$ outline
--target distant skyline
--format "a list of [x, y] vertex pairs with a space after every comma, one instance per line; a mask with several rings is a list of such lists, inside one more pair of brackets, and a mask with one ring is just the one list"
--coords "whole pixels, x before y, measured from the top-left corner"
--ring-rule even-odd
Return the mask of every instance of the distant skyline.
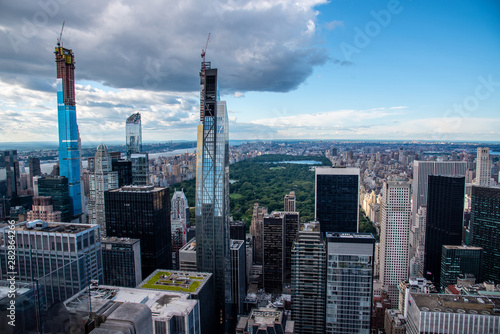
[[498, 141], [500, 136], [500, 3], [494, 0], [449, 2], [443, 1], [327, 1], [323, 0], [293, 1], [248, 1], [218, 0], [208, 3], [201, 1], [152, 1], [146, 6], [136, 0], [110, 2], [55, 0], [38, 2], [6, 0], [0, 6], [0, 142], [57, 141], [56, 71], [53, 51], [64, 20], [63, 45], [73, 50], [76, 62], [75, 74], [77, 86], [76, 107], [82, 143], [96, 146], [101, 142], [125, 141], [125, 121], [132, 113], [141, 112], [144, 142], [196, 140], [196, 127], [199, 122], [199, 88], [200, 54], [211, 32], [206, 59], [219, 69], [220, 98], [228, 103], [230, 140], [322, 139], [468, 141]]

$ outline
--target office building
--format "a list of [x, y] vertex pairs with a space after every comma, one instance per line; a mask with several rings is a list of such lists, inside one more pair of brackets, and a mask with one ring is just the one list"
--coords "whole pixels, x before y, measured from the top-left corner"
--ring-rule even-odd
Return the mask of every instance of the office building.
[[415, 222], [415, 217], [420, 207], [427, 205], [428, 183], [428, 176], [431, 175], [465, 177], [467, 169], [467, 162], [463, 161], [459, 162], [454, 162], [444, 161], [440, 162], [432, 161], [414, 161], [412, 191], [413, 189], [412, 214], [412, 221]]
[[252, 236], [252, 244], [254, 248], [253, 250], [254, 262], [256, 264], [262, 264], [263, 248], [263, 218], [268, 212], [267, 207], [263, 207], [256, 203], [255, 202], [253, 210], [251, 223], [250, 228], [250, 233]]
[[491, 185], [491, 178], [492, 162], [490, 158], [489, 151], [489, 147], [477, 147], [476, 170], [476, 176], [474, 184], [478, 186], [487, 186]]
[[482, 281], [481, 277], [482, 257], [483, 250], [481, 247], [467, 246], [459, 246], [443, 245], [442, 249], [440, 281], [440, 286], [445, 288], [449, 285], [453, 285], [457, 283], [457, 279], [460, 275], [473, 274], [478, 281]]
[[500, 314], [498, 306], [500, 303], [500, 298], [488, 296], [464, 296], [437, 294], [410, 293], [408, 305], [406, 333], [411, 334], [438, 333], [469, 334], [492, 333], [496, 333], [500, 332]]
[[217, 69], [212, 69], [209, 62], [203, 62], [201, 75], [200, 118], [201, 123], [198, 125], [197, 140], [196, 197], [195, 209], [198, 271], [209, 272], [214, 275], [215, 291], [215, 306], [218, 323], [217, 332], [224, 332], [226, 315], [231, 308], [230, 256], [229, 205], [229, 135], [227, 111], [225, 102], [219, 100]]
[[127, 158], [130, 159], [131, 155], [137, 153], [142, 153], [142, 132], [141, 117], [140, 113], [135, 113], [128, 117], [126, 121], [126, 143], [127, 151], [126, 149]]
[[292, 250], [292, 270], [291, 287], [292, 309], [292, 317], [295, 322], [295, 328], [298, 333], [310, 333], [312, 334], [325, 332], [325, 302], [326, 264], [326, 246], [319, 229], [319, 223], [314, 222], [310, 223], [302, 224]]
[[233, 240], [241, 240], [245, 241], [246, 239], [246, 225], [244, 222], [240, 221], [231, 221], [230, 224], [230, 238]]
[[183, 191], [184, 190], [178, 191], [176, 190], [173, 195], [172, 197], [171, 204], [171, 219], [177, 219], [182, 220], [186, 222], [189, 222], [189, 208], [188, 201]]
[[315, 171], [315, 218], [320, 224], [320, 229], [322, 233], [331, 232], [358, 232], [359, 200], [359, 178], [360, 170], [357, 168], [343, 168], [317, 167]]
[[17, 197], [17, 186], [20, 178], [19, 165], [17, 153], [17, 150], [8, 150], [4, 151], [0, 151], [0, 197], [4, 196], [8, 198]]
[[141, 257], [140, 239], [122, 238], [111, 237], [105, 238], [104, 236], [101, 240], [103, 264], [103, 284], [127, 287], [135, 287], [142, 282]]
[[281, 293], [283, 286], [285, 276], [285, 272], [284, 268], [285, 264], [285, 229], [283, 217], [280, 215], [274, 215], [274, 213], [269, 215], [264, 216], [263, 221], [263, 288], [268, 293]]
[[32, 210], [27, 212], [27, 221], [42, 220], [48, 222], [62, 222], [61, 215], [61, 211], [54, 211], [52, 197], [48, 196], [44, 196], [40, 197], [33, 197], [33, 201]]
[[326, 284], [326, 333], [370, 333], [371, 306], [373, 287], [373, 263], [375, 239], [371, 234], [361, 233], [334, 233], [326, 232], [327, 255]]
[[165, 292], [170, 291], [183, 294], [189, 296], [189, 299], [198, 300], [200, 311], [200, 327], [203, 334], [210, 333], [219, 333], [215, 329], [216, 324], [214, 303], [213, 286], [213, 275], [210, 273], [184, 271], [171, 271], [159, 269], [149, 275], [137, 288]]
[[50, 177], [42, 177], [38, 179], [38, 196], [42, 197], [46, 197], [48, 196], [52, 197], [53, 209], [61, 212], [61, 222], [70, 222], [72, 217], [71, 216], [70, 207], [71, 199], [69, 195], [69, 188], [68, 179], [62, 176], [56, 177]]
[[278, 214], [280, 214], [283, 220], [283, 225], [285, 229], [285, 241], [284, 248], [285, 262], [284, 266], [285, 274], [285, 282], [290, 284], [291, 278], [291, 268], [292, 262], [291, 257], [292, 251], [292, 247], [297, 235], [299, 228], [299, 212], [282, 212]]
[[454, 177], [429, 175], [428, 180], [427, 212], [426, 221], [425, 245], [424, 268], [425, 276], [437, 285], [440, 284], [442, 247], [444, 245], [461, 245], [462, 241], [464, 203], [465, 181], [465, 177]]
[[173, 291], [157, 290], [148, 290], [116, 286], [102, 285], [91, 285], [89, 291], [84, 291], [65, 302], [71, 324], [77, 328], [81, 327], [81, 319], [88, 319], [88, 304], [92, 305], [94, 324], [96, 328], [90, 333], [129, 333], [146, 334], [155, 333], [198, 334], [205, 333], [202, 328], [200, 317], [201, 312], [199, 301], [191, 298], [186, 294]]
[[[34, 285], [30, 283], [26, 283], [16, 282], [15, 287], [15, 291], [12, 291], [11, 286], [11, 280], [0, 280], [0, 328], [3, 329], [2, 334], [35, 333], [37, 330], [38, 320], [35, 302], [35, 297], [36, 291]], [[14, 309], [15, 311], [14, 317], [12, 317], [10, 311]], [[11, 325], [15, 323], [15, 327]]]
[[179, 251], [179, 270], [184, 271], [196, 271], [197, 267], [196, 254], [196, 240], [197, 239], [193, 238], [183, 246]]
[[471, 233], [471, 245], [483, 248], [483, 261], [482, 268], [483, 268], [482, 279], [500, 283], [500, 187], [486, 187], [472, 186], [472, 199], [470, 227]]
[[142, 274], [145, 277], [158, 268], [171, 268], [171, 263], [172, 259], [171, 250], [170, 209], [170, 202], [169, 189], [150, 186], [129, 186], [111, 190], [105, 192], [105, 209], [107, 236], [134, 238], [141, 240], [141, 252]]
[[132, 162], [129, 160], [116, 160], [112, 159], [112, 171], [117, 172], [118, 176], [118, 186], [121, 187], [129, 185], [132, 185]]
[[244, 312], [243, 305], [246, 295], [246, 251], [245, 242], [242, 240], [230, 240], [231, 266], [231, 285], [234, 308], [234, 313], [238, 315]]
[[410, 276], [418, 276], [422, 277], [424, 268], [425, 241], [425, 237], [426, 221], [427, 210], [426, 206], [420, 206], [415, 217], [415, 221], [411, 224], [410, 229], [410, 249], [409, 247], [410, 254]]
[[284, 211], [287, 212], [295, 212], [296, 210], [296, 201], [295, 192], [293, 191], [292, 190], [289, 194], [285, 195], [284, 200]]
[[398, 285], [400, 281], [408, 279], [409, 253], [409, 239], [411, 208], [411, 187], [409, 183], [405, 181], [386, 181], [383, 185], [382, 192], [380, 238], [380, 278], [383, 288], [387, 292], [392, 305], [396, 305], [398, 300]]
[[130, 157], [131, 164], [132, 170], [132, 184], [139, 186], [146, 186], [150, 184], [149, 179], [149, 162], [148, 153], [133, 153]]
[[41, 174], [40, 159], [35, 157], [31, 157], [28, 159], [29, 169], [29, 187], [32, 188], [33, 188], [33, 177], [36, 176], [40, 176]]
[[[7, 279], [15, 275], [16, 282], [31, 282], [36, 281], [40, 290], [41, 309], [46, 309], [57, 301], [64, 301], [85, 288], [91, 280], [102, 281], [103, 277], [101, 250], [99, 225], [55, 223], [49, 223], [40, 220], [20, 223], [16, 224], [13, 231], [7, 227], [0, 229], [0, 279]], [[9, 253], [8, 246], [13, 235], [16, 242], [16, 270], [14, 275], [7, 265]]]
[[240, 318], [236, 327], [236, 334], [254, 334], [274, 333], [293, 334], [295, 333], [294, 326], [294, 321], [288, 320], [283, 310], [279, 310], [272, 308], [255, 308], [257, 309], [252, 309], [249, 315]]
[[384, 328], [386, 334], [406, 334], [406, 319], [402, 313], [398, 310], [387, 309], [385, 312], [385, 323]]
[[112, 161], [107, 148], [104, 144], [100, 144], [97, 148], [94, 161], [94, 171], [89, 176], [90, 193], [88, 206], [89, 214], [89, 222], [92, 224], [99, 224], [101, 227], [101, 234], [106, 235], [105, 205], [104, 196], [105, 191], [118, 188], [118, 173], [112, 171]]
[[75, 79], [74, 74], [75, 64], [74, 55], [72, 50], [61, 47], [59, 43], [55, 49], [57, 73], [57, 79], [56, 83], [57, 89], [58, 117], [59, 141], [59, 175], [67, 178], [69, 191], [70, 203], [70, 213], [72, 217], [77, 217], [82, 213], [81, 182], [80, 142], [77, 121], [75, 95]]
[[187, 231], [186, 222], [182, 220], [178, 219], [171, 219], [171, 233], [172, 255], [172, 269], [179, 269], [179, 250], [186, 244], [187, 240]]

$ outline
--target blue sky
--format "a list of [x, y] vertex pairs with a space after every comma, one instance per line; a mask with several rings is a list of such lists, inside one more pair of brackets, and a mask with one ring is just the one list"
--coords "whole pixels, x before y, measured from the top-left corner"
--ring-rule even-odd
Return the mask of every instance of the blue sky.
[[[5, 46], [0, 53], [0, 115], [5, 122], [1, 126], [0, 141], [56, 140], [55, 67], [52, 53], [62, 20], [66, 20], [63, 42], [76, 53], [77, 110], [83, 142], [96, 142], [123, 139], [126, 116], [138, 111], [143, 114], [143, 137], [145, 141], [194, 140], [199, 119], [198, 90], [199, 55], [209, 31], [212, 35], [206, 57], [219, 71], [219, 83], [229, 110], [231, 139], [351, 139], [460, 140], [494, 141], [500, 139], [500, 4], [496, 1], [327, 1], [321, 0], [295, 1], [214, 1], [209, 4], [199, 1], [170, 2], [152, 1], [147, 8], [133, 0], [112, 1], [105, 3], [90, 1], [84, 6], [74, 1], [52, 0], [59, 6], [47, 12], [47, 21], [33, 21], [45, 10], [28, 1], [6, 1], [0, 15], [0, 43]], [[22, 35], [27, 29], [26, 21], [34, 22], [36, 32]]]

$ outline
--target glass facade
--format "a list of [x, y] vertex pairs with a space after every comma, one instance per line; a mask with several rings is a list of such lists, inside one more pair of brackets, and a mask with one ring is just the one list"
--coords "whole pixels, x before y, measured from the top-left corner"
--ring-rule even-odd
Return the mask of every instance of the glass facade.
[[353, 233], [330, 233], [326, 232], [327, 256], [326, 303], [326, 333], [336, 333], [340, 334], [347, 333], [370, 333], [371, 306], [373, 283], [373, 261], [375, 240], [371, 234]]
[[457, 277], [461, 274], [473, 274], [477, 282], [482, 282], [481, 277], [482, 255], [483, 251], [481, 247], [452, 246], [444, 245], [442, 249], [440, 286], [444, 288], [450, 285], [457, 284]]
[[60, 175], [66, 177], [68, 181], [70, 201], [70, 212], [72, 216], [79, 216], [82, 212], [81, 186], [80, 155], [80, 149], [75, 102], [74, 55], [72, 50], [60, 47], [56, 47], [55, 52], [56, 56], [57, 74], [56, 86], [57, 90], [58, 116], [59, 146], [59, 161]]
[[483, 248], [483, 279], [496, 282], [500, 282], [500, 188], [496, 187], [486, 187], [472, 186], [472, 195], [471, 220], [470, 224], [471, 232], [471, 245]]
[[358, 232], [359, 175], [359, 169], [355, 168], [316, 168], [316, 219], [320, 224], [320, 228], [323, 233], [330, 232]]
[[45, 177], [38, 179], [38, 196], [48, 196], [52, 197], [53, 203], [53, 207], [54, 211], [61, 211], [61, 218], [62, 222], [70, 222], [71, 218], [70, 209], [70, 204], [71, 200], [69, 194], [69, 190], [68, 179], [65, 177]]
[[[210, 65], [206, 62], [205, 80], [202, 101], [204, 105], [204, 115], [198, 128], [197, 160], [196, 197], [195, 210], [196, 224], [197, 258], [198, 271], [214, 273], [216, 314], [217, 323], [222, 327], [226, 317], [226, 310], [230, 309], [232, 301], [231, 292], [230, 260], [229, 243], [230, 238], [229, 221], [229, 160], [228, 119], [225, 101], [218, 101], [217, 69], [211, 69]], [[222, 332], [221, 327], [218, 332]]]
[[126, 134], [127, 158], [130, 158], [131, 154], [138, 153], [142, 152], [142, 133], [141, 116], [139, 112], [128, 117], [126, 123]]
[[453, 177], [428, 175], [428, 186], [427, 209], [425, 241], [424, 272], [431, 281], [435, 282], [439, 287], [441, 272], [441, 255], [443, 245], [461, 245], [462, 241], [463, 219], [465, 188], [465, 177]]

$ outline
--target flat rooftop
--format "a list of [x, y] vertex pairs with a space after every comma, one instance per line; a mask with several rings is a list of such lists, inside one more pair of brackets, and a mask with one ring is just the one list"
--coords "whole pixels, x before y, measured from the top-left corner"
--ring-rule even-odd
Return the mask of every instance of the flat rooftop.
[[141, 186], [137, 185], [137, 186], [132, 185], [128, 185], [120, 188], [109, 190], [110, 193], [121, 192], [158, 192], [162, 191], [168, 188], [162, 187], [155, 187], [152, 185], [145, 186]]
[[79, 233], [92, 228], [100, 226], [96, 224], [81, 224], [63, 223], [59, 223], [47, 222], [40, 220], [36, 220], [34, 221], [27, 221], [16, 224], [14, 230], [17, 231], [35, 232], [52, 233], [59, 233], [74, 234]]
[[449, 245], [443, 245], [444, 248], [448, 249], [452, 249], [469, 250], [482, 250], [482, 247], [471, 246], [467, 246]]
[[[93, 312], [100, 313], [108, 308], [111, 303], [133, 303], [144, 304], [150, 308], [152, 313], [153, 318], [160, 318], [169, 319], [175, 316], [180, 315], [185, 316], [195, 307], [198, 301], [194, 299], [189, 299], [187, 294], [165, 291], [151, 290], [101, 285], [91, 285], [90, 293]], [[86, 289], [64, 302], [68, 309], [77, 312], [88, 313], [88, 292]]]
[[180, 250], [181, 251], [196, 252], [196, 238], [193, 238], [185, 244]]
[[456, 313], [461, 313], [476, 314], [500, 316], [500, 297], [484, 296], [441, 294], [410, 293], [421, 312], [433, 312]]
[[326, 236], [327, 238], [340, 239], [358, 239], [363, 240], [370, 239], [374, 239], [373, 235], [370, 233], [365, 233], [345, 232], [326, 232]]
[[253, 309], [250, 314], [249, 317], [250, 320], [254, 320], [256, 324], [265, 325], [273, 325], [277, 323], [282, 323], [283, 313], [282, 311], [270, 308], [261, 308], [257, 309]]
[[101, 244], [111, 244], [128, 245], [132, 245], [138, 242], [140, 242], [140, 239], [128, 238], [108, 237], [101, 237]]
[[244, 241], [242, 240], [235, 240], [231, 239], [230, 242], [230, 249], [239, 249], [244, 243]]
[[177, 271], [157, 269], [145, 279], [142, 283], [138, 285], [138, 288], [166, 291], [171, 291], [185, 293], [191, 293], [196, 294], [200, 292], [200, 291], [210, 278], [213, 275], [210, 273], [206, 273], [186, 271]]

